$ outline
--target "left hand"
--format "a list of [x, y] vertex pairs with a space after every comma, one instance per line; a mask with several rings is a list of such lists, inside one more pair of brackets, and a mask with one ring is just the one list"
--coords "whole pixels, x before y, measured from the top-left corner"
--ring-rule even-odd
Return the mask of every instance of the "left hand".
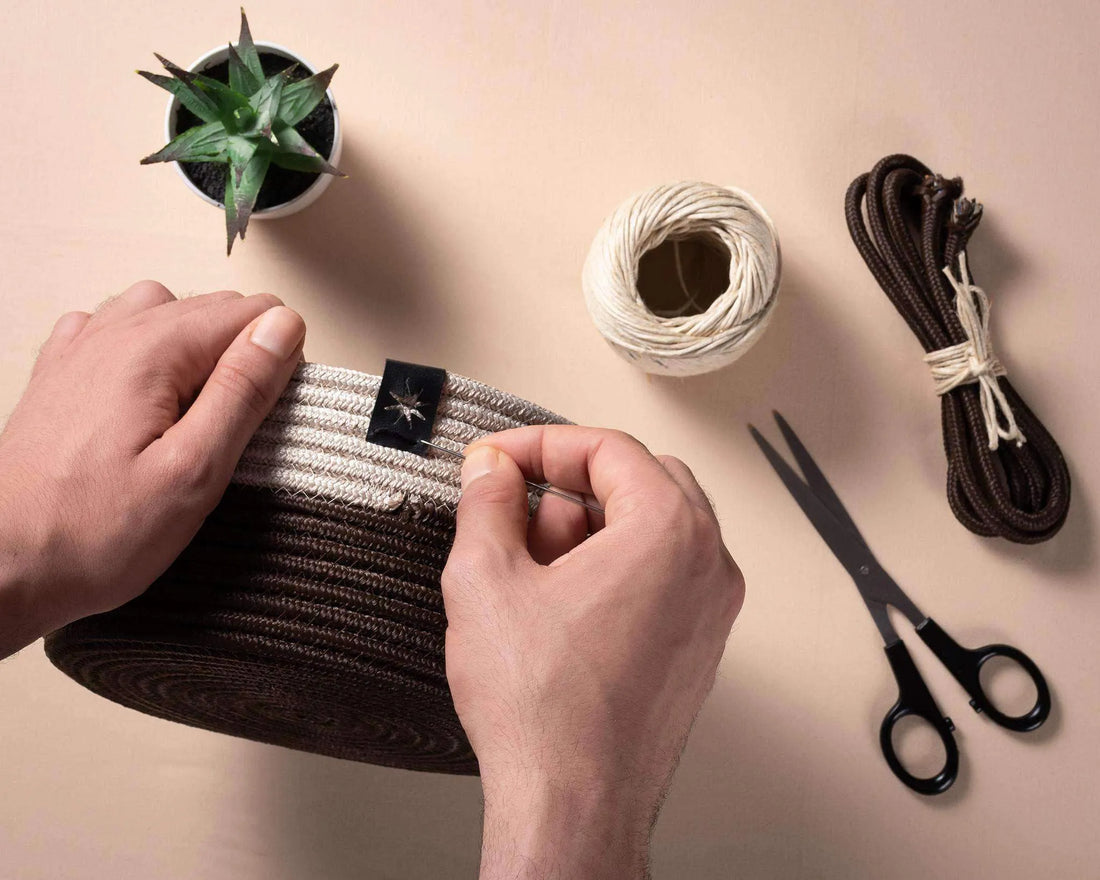
[[92, 313], [72, 312], [61, 317], [41, 351], [24, 394], [0, 436], [0, 658], [71, 620], [112, 609], [138, 595], [156, 579], [184, 548], [221, 497], [246, 443], [286, 386], [300, 356], [306, 329], [301, 317], [268, 293], [247, 297], [228, 290], [179, 301], [161, 284], [149, 281], [136, 284]]

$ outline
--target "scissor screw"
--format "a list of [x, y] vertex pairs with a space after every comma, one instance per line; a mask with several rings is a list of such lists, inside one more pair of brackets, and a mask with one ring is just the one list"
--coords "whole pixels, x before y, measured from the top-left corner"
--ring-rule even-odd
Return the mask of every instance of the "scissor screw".
[[870, 571], [869, 566], [865, 565], [861, 565], [858, 572], [862, 575], [868, 575]]

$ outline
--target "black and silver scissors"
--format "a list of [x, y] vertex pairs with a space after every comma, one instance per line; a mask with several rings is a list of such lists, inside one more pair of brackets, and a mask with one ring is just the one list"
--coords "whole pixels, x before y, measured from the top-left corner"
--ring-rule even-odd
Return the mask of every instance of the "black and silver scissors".
[[[957, 778], [959, 759], [951, 718], [944, 717], [889, 619], [886, 606], [893, 606], [914, 625], [917, 633], [971, 697], [970, 706], [1001, 726], [1016, 731], [1032, 731], [1048, 718], [1052, 703], [1047, 683], [1035, 663], [1024, 652], [1004, 644], [991, 644], [975, 649], [962, 648], [934, 620], [923, 614], [879, 564], [820, 469], [782, 416], [776, 412], [774, 417], [806, 479], [802, 478], [751, 424], [750, 432], [796, 501], [852, 577], [886, 645], [885, 651], [899, 688], [898, 700], [884, 718], [880, 732], [880, 745], [890, 769], [906, 785], [918, 793], [930, 795], [945, 792]], [[946, 765], [932, 777], [910, 775], [897, 756], [891, 735], [897, 722], [912, 714], [932, 725], [946, 750]], [[997, 656], [1017, 663], [1033, 681], [1037, 693], [1035, 706], [1020, 716], [1005, 715], [995, 707], [981, 685], [980, 674], [983, 665]]]

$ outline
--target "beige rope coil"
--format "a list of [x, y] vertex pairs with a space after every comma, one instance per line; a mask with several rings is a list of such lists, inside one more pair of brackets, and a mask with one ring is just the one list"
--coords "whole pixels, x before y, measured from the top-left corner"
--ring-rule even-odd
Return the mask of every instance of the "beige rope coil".
[[[647, 372], [670, 375], [690, 375], [712, 371], [732, 363], [755, 343], [766, 327], [774, 307], [780, 276], [780, 254], [776, 229], [765, 211], [751, 195], [737, 188], [698, 182], [683, 182], [659, 186], [630, 198], [608, 217], [596, 236], [584, 266], [582, 280], [587, 306], [597, 328], [615, 351]], [[718, 243], [730, 256], [728, 288], [698, 314], [657, 315], [648, 308], [638, 290], [639, 260], [665, 241], [678, 242], [700, 237]]]

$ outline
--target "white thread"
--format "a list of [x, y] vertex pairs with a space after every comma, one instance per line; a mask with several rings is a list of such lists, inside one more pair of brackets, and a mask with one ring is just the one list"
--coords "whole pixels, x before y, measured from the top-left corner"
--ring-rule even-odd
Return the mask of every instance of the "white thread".
[[[711, 371], [732, 363], [757, 341], [770, 319], [779, 285], [780, 257], [776, 230], [766, 212], [752, 196], [739, 189], [694, 181], [659, 186], [631, 198], [610, 215], [598, 232], [585, 263], [582, 280], [588, 309], [598, 329], [616, 352], [648, 372], [670, 375], [690, 375]], [[729, 287], [699, 314], [682, 314], [695, 303], [683, 280], [677, 242], [693, 237], [715, 238], [730, 254]], [[663, 317], [646, 307], [637, 288], [639, 260], [667, 239], [674, 242], [677, 276], [688, 298], [684, 307]]]
[[[960, 279], [955, 279], [947, 266], [942, 270], [956, 292], [956, 310], [967, 341], [929, 353], [923, 359], [930, 365], [937, 395], [942, 395], [961, 385], [978, 382], [981, 406], [987, 430], [989, 450], [996, 450], [1001, 439], [1016, 440], [1018, 447], [1026, 442], [997, 378], [1006, 374], [1006, 370], [994, 354], [989, 326], [990, 302], [984, 290], [970, 282], [965, 251], [959, 252]], [[998, 411], [1003, 414], [1005, 425], [1001, 424]]]

